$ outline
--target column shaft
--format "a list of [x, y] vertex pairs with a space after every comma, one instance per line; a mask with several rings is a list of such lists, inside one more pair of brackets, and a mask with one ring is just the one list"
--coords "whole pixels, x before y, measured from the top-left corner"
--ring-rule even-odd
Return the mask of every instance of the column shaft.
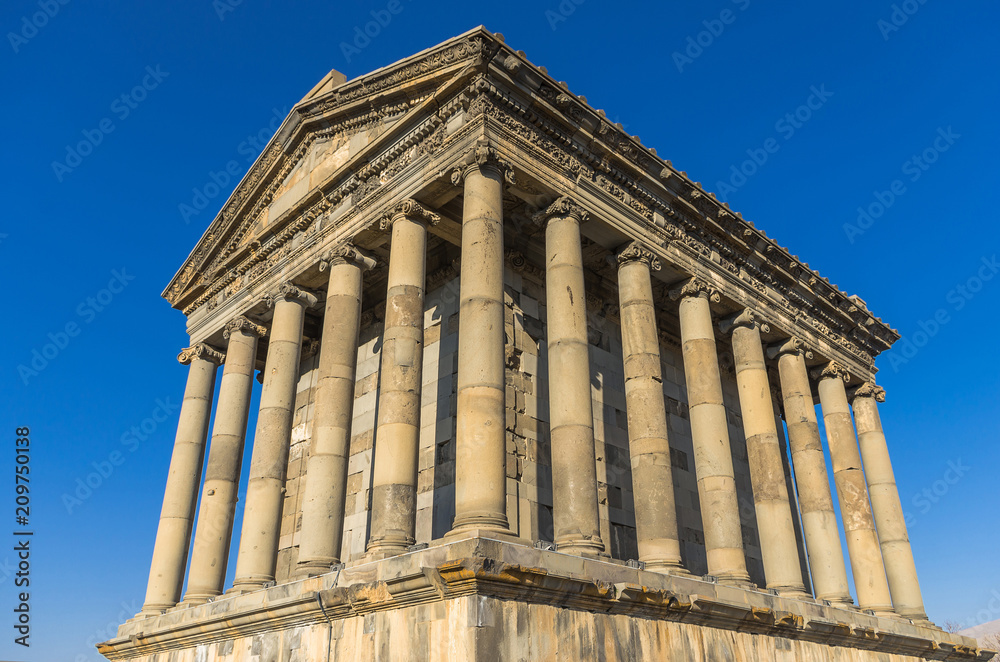
[[296, 389], [298, 381], [304, 319], [307, 304], [315, 302], [315, 297], [309, 298], [305, 292], [286, 283], [276, 297], [259, 411], [253, 445], [250, 473], [233, 589], [241, 591], [254, 590], [274, 580]]
[[857, 594], [860, 608], [887, 615], [892, 614], [893, 610], [878, 539], [872, 514], [856, 436], [847, 399], [843, 372], [838, 367], [824, 369], [819, 381], [818, 388], [831, 455], [835, 480]]
[[738, 388], [763, 562], [767, 588], [778, 591], [781, 595], [805, 596], [794, 526], [792, 521], [782, 459], [764, 358], [759, 325], [752, 321], [752, 315], [749, 311], [740, 316], [732, 330], [732, 339]]
[[802, 517], [802, 523], [814, 591], [817, 598], [841, 605], [852, 605], [841, 542], [809, 378], [803, 354], [797, 347], [789, 347], [787, 351], [782, 352], [778, 361], [779, 375], [792, 460]]
[[227, 325], [228, 344], [200, 506], [184, 603], [199, 604], [222, 593], [228, 560], [247, 423], [258, 340], [266, 332], [263, 328], [241, 317]]
[[313, 430], [303, 496], [298, 574], [323, 573], [341, 560], [348, 470], [355, 389], [359, 331], [362, 302], [362, 282], [363, 262], [354, 259], [354, 248], [347, 248], [342, 256], [331, 261], [315, 394]]
[[387, 219], [392, 235], [379, 387], [378, 418], [375, 438], [370, 537], [366, 551], [374, 558], [403, 553], [415, 542], [416, 508], [424, 335], [424, 298], [427, 232], [425, 222], [418, 215], [401, 213]]
[[503, 176], [495, 167], [470, 167], [465, 174], [460, 291], [457, 392], [456, 485], [455, 489], [456, 509], [453, 531], [484, 529], [509, 531], [506, 508], [505, 366], [504, 300], [503, 277], [504, 264], [502, 207], [503, 193]]
[[184, 350], [177, 359], [190, 366], [180, 414], [154, 547], [143, 613], [155, 614], [174, 606], [180, 600], [197, 502], [198, 490], [201, 478], [218, 366], [223, 356], [203, 343]]
[[707, 288], [693, 283], [680, 290], [680, 320], [683, 356], [695, 463], [709, 574], [726, 583], [749, 583], [744, 553], [731, 449], [713, 326]]
[[546, 325], [549, 383], [549, 412], [552, 468], [554, 541], [558, 550], [573, 554], [595, 554], [605, 552], [600, 533], [596, 465], [586, 308], [580, 226], [582, 213], [569, 201], [563, 199], [554, 203], [546, 213], [545, 245], [546, 257]]
[[619, 255], [618, 283], [624, 368], [627, 419], [639, 560], [644, 562], [647, 570], [684, 574], [680, 547], [665, 403], [663, 391], [659, 344], [650, 270], [660, 267], [654, 256], [633, 244]]
[[855, 394], [853, 405], [865, 475], [870, 493], [871, 506], [876, 525], [893, 605], [896, 611], [902, 616], [913, 620], [926, 621], [927, 617], [925, 612], [908, 534], [876, 401], [884, 396], [881, 388], [866, 384], [859, 388]]

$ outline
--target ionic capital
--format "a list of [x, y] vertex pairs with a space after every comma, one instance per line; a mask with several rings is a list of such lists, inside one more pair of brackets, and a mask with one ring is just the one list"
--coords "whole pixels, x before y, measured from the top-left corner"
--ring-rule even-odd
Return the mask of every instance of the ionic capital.
[[374, 258], [356, 247], [353, 243], [348, 242], [333, 249], [322, 258], [319, 265], [319, 269], [321, 272], [330, 267], [348, 264], [356, 265], [363, 270], [373, 269], [377, 262]]
[[268, 296], [269, 302], [269, 306], [278, 300], [294, 301], [302, 304], [309, 308], [316, 306], [322, 298], [316, 293], [310, 290], [300, 287], [289, 281], [285, 281], [279, 285], [278, 290]]
[[502, 175], [507, 184], [514, 185], [515, 181], [513, 169], [510, 164], [503, 160], [496, 149], [487, 138], [482, 137], [477, 140], [476, 146], [464, 154], [460, 159], [452, 173], [451, 180], [455, 186], [461, 186], [470, 171], [477, 169], [483, 170], [490, 169], [497, 173]]
[[261, 338], [267, 334], [267, 330], [264, 326], [254, 323], [246, 317], [241, 315], [230, 321], [224, 328], [224, 338], [228, 340], [233, 332], [241, 332]]
[[217, 366], [224, 362], [225, 354], [215, 349], [204, 343], [198, 343], [184, 349], [178, 354], [177, 359], [182, 365], [188, 365], [195, 360], [204, 360], [212, 362]]
[[867, 382], [849, 391], [848, 395], [851, 402], [860, 397], [874, 398], [877, 402], [881, 403], [885, 401], [885, 389], [871, 382]]
[[629, 262], [645, 262], [652, 272], [661, 270], [661, 264], [658, 258], [641, 244], [637, 242], [632, 242], [617, 254], [616, 258], [619, 268]]
[[727, 334], [737, 327], [755, 328], [765, 333], [770, 333], [770, 327], [766, 324], [759, 321], [756, 315], [751, 309], [747, 308], [734, 316], [722, 320], [719, 324], [721, 330], [723, 334]]
[[790, 337], [789, 339], [772, 345], [767, 348], [767, 357], [773, 360], [785, 355], [801, 355], [808, 359], [813, 359], [813, 353], [805, 348], [805, 344], [800, 338], [794, 337]]
[[544, 226], [550, 219], [569, 217], [573, 218], [582, 224], [589, 220], [589, 214], [582, 206], [569, 196], [562, 196], [550, 205], [544, 210], [534, 214], [532, 217], [533, 222], [539, 225]]
[[812, 371], [813, 378], [817, 380], [828, 379], [841, 379], [846, 383], [850, 381], [850, 375], [845, 366], [835, 361], [831, 361], [822, 368]]
[[673, 300], [679, 300], [688, 297], [701, 297], [706, 298], [713, 302], [717, 303], [721, 300], [721, 296], [717, 289], [706, 281], [694, 277], [684, 282], [681, 286], [669, 291], [669, 297]]
[[382, 231], [390, 231], [394, 221], [401, 218], [421, 222], [427, 225], [436, 225], [440, 222], [441, 218], [437, 213], [432, 212], [418, 202], [412, 199], [407, 199], [398, 203], [382, 216], [380, 220], [379, 226]]

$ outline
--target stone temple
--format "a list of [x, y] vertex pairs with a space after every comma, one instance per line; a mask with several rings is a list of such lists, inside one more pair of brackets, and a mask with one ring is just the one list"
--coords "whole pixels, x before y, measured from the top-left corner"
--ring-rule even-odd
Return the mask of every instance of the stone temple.
[[[928, 622], [878, 411], [885, 394], [875, 383], [874, 359], [900, 337], [857, 297], [847, 295], [540, 68], [488, 30], [479, 28], [351, 82], [334, 70], [297, 104], [169, 284], [163, 296], [186, 316], [191, 345], [178, 356], [189, 372], [142, 611], [98, 648], [108, 659], [150, 662], [390, 660], [797, 660], [822, 661], [987, 660], [973, 639], [945, 632]], [[255, 431], [247, 438], [251, 391], [261, 388]], [[244, 490], [242, 525], [234, 537], [237, 494]], [[231, 546], [236, 546], [235, 581], [226, 583]], [[238, 485], [247, 444], [250, 482]]]

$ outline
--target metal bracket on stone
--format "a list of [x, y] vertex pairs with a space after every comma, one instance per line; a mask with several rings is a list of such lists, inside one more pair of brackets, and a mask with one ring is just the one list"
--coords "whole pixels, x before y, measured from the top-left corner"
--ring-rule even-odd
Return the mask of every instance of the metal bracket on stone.
[[538, 540], [534, 542], [534, 548], [542, 550], [551, 551], [556, 551], [556, 546], [554, 542], [547, 541], [543, 540]]
[[626, 562], [626, 566], [634, 569], [645, 570], [645, 562], [639, 560], [633, 559], [628, 559]]
[[406, 548], [408, 552], [419, 551], [428, 548], [428, 542], [422, 542], [411, 545]]

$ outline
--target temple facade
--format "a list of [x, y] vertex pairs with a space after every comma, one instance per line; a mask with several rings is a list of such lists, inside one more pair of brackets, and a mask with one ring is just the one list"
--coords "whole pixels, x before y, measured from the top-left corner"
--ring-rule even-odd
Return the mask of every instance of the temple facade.
[[[186, 317], [191, 343], [178, 357], [189, 371], [142, 611], [98, 648], [108, 659], [146, 662], [376, 660], [987, 660], [972, 639], [941, 631], [927, 619], [882, 424], [874, 358], [900, 337], [856, 296], [849, 296], [526, 58], [482, 27], [352, 82], [332, 71], [295, 107], [163, 293]], [[256, 425], [248, 431], [252, 390], [260, 389]], [[249, 461], [249, 483], [239, 485], [243, 461]]]

